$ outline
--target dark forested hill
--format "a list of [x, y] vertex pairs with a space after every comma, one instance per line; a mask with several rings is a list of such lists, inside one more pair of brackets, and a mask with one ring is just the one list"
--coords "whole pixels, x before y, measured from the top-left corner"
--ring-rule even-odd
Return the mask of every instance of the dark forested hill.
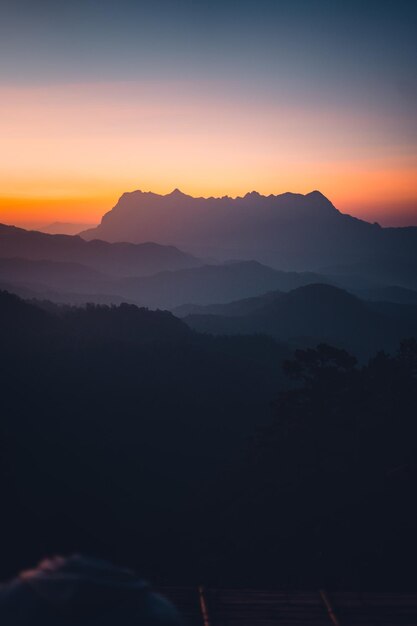
[[12, 295], [0, 292], [1, 397], [0, 446], [0, 472], [2, 500], [2, 534], [9, 539], [3, 548], [0, 572], [4, 576], [47, 554], [78, 551], [112, 555], [128, 563], [137, 559], [149, 573], [170, 569], [184, 571], [190, 568], [193, 557], [189, 548], [183, 564], [177, 564], [181, 542], [198, 524], [194, 505], [202, 499], [205, 487], [239, 455], [250, 432], [270, 418], [270, 401], [283, 378], [280, 364], [291, 354], [287, 348], [267, 338], [211, 338], [197, 335], [168, 311], [150, 311], [127, 305], [116, 307], [62, 307], [48, 303], [29, 304]]
[[[4, 538], [0, 572], [4, 578], [47, 554], [85, 552], [145, 569], [155, 581], [198, 584], [203, 580], [218, 584], [304, 586], [358, 587], [358, 579], [367, 589], [415, 583], [415, 544], [411, 544], [417, 518], [414, 494], [416, 469], [415, 416], [417, 347], [414, 339], [404, 343], [396, 356], [380, 354], [365, 367], [357, 367], [355, 358], [329, 345], [301, 351], [293, 361], [290, 349], [265, 336], [207, 336], [191, 331], [184, 322], [165, 311], [149, 311], [132, 305], [72, 307], [43, 302], [29, 303], [7, 293], [0, 292], [1, 397], [0, 446], [1, 531]], [[372, 323], [380, 313], [347, 293], [320, 285], [260, 298], [265, 311], [280, 313], [282, 322], [299, 324], [303, 316], [312, 321], [318, 313], [339, 333], [348, 321], [362, 333], [364, 319]], [[324, 311], [333, 301], [347, 317], [332, 321], [331, 311]], [[249, 313], [234, 317], [236, 324], [254, 315], [253, 302], [244, 304]], [[303, 305], [299, 315], [294, 303]]]

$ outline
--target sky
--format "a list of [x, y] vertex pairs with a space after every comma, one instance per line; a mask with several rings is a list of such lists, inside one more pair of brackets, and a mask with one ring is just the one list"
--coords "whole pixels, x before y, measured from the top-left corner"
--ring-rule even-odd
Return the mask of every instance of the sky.
[[138, 189], [167, 194], [175, 188], [197, 196], [242, 195], [251, 190], [269, 193], [322, 191], [340, 210], [386, 225], [417, 224], [417, 1], [269, 0], [241, 1], [129, 0], [0, 0], [0, 222], [33, 226], [58, 221], [94, 224], [112, 207], [123, 192]]

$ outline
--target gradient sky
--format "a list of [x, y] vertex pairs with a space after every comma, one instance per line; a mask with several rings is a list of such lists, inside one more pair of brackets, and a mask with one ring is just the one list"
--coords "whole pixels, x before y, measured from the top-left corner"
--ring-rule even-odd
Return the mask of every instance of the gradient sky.
[[0, 0], [0, 221], [28, 225], [57, 221], [96, 222], [124, 191], [139, 189], [166, 193], [176, 187], [195, 195], [240, 195], [254, 189], [264, 193], [323, 191], [341, 210], [384, 224], [417, 224], [417, 1], [270, 0], [193, 2], [170, 0], [75, 0], [68, 2], [41, 0]]

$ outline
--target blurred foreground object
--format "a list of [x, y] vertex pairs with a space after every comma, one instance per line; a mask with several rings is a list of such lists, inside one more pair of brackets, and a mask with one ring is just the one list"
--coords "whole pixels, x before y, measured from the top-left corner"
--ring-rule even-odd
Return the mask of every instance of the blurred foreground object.
[[4, 626], [70, 626], [135, 626], [179, 626], [181, 621], [175, 608], [161, 596], [153, 592], [147, 583], [130, 570], [116, 567], [104, 561], [75, 555], [68, 558], [56, 557], [41, 562], [35, 569], [21, 573], [17, 578], [0, 587], [0, 623]]

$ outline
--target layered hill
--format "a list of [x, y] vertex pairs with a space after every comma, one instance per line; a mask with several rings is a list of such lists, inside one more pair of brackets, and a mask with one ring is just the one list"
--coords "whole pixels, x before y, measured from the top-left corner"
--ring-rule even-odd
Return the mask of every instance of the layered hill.
[[114, 276], [132, 276], [145, 275], [169, 269], [173, 270], [197, 266], [201, 263], [194, 257], [172, 246], [165, 246], [150, 242], [138, 244], [124, 243], [112, 243], [96, 240], [87, 242], [79, 236], [61, 235], [53, 235], [0, 224], [0, 258], [20, 258], [37, 261], [44, 260], [82, 264], [98, 271], [105, 272]]
[[[364, 277], [375, 284], [384, 285], [396, 286], [407, 289], [417, 290], [417, 259], [415, 255], [411, 254], [406, 245], [403, 255], [397, 251], [394, 255], [393, 249], [388, 247], [384, 254], [374, 257], [367, 256], [355, 263], [343, 265], [344, 264], [321, 268], [324, 273], [329, 273], [334, 276], [336, 280], [345, 279], [348, 275], [351, 281], [357, 283]], [[410, 237], [414, 229], [403, 229], [405, 232], [409, 232]]]
[[173, 272], [162, 272], [155, 275], [138, 278], [128, 278], [120, 281], [120, 288], [126, 296], [139, 299], [149, 306], [167, 308], [171, 309], [187, 303], [208, 304], [215, 302], [225, 303], [238, 299], [262, 294], [266, 291], [279, 289], [285, 291], [317, 281], [320, 277], [316, 274], [307, 272], [303, 273], [278, 271], [254, 261], [247, 261], [213, 265], [209, 265]]
[[14, 293], [24, 298], [48, 299], [54, 302], [73, 304], [80, 304], [91, 302], [102, 304], [119, 304], [124, 301], [138, 303], [135, 298], [131, 299], [122, 294], [118, 294], [118, 287], [119, 278], [95, 270], [90, 267], [76, 263], [45, 260], [30, 260], [23, 258], [0, 258], [0, 289]]
[[400, 339], [409, 336], [417, 336], [417, 306], [400, 304], [372, 303], [362, 300], [339, 288], [330, 285], [312, 284], [292, 290], [288, 293], [271, 293], [260, 297], [222, 305], [194, 308], [194, 311], [183, 317], [189, 326], [197, 331], [215, 334], [247, 334], [260, 333], [270, 335], [282, 341], [287, 341], [300, 345], [324, 342], [345, 348], [360, 356], [367, 356], [379, 350], [393, 350]]
[[387, 258], [417, 261], [417, 228], [384, 228], [342, 213], [320, 192], [314, 191], [305, 195], [292, 193], [264, 196], [256, 192], [248, 193], [244, 197], [196, 198], [176, 190], [166, 195], [137, 191], [123, 194], [114, 208], [103, 216], [101, 223], [96, 228], [81, 232], [82, 237], [88, 240], [98, 238], [113, 242], [120, 241], [141, 242], [150, 240], [177, 246], [200, 256], [211, 255], [219, 259], [254, 259], [280, 269], [315, 270], [323, 266], [354, 263], [367, 258]]
[[90, 267], [76, 263], [42, 260], [31, 260], [19, 258], [5, 259], [0, 258], [0, 288], [6, 289], [24, 297], [35, 297], [76, 304], [85, 302], [110, 303], [118, 303], [123, 300], [154, 308], [173, 308], [187, 303], [208, 304], [215, 302], [229, 302], [233, 300], [262, 294], [266, 291], [280, 289], [285, 291], [320, 280], [325, 281], [325, 277], [313, 273], [281, 272], [255, 262], [239, 262], [216, 265], [203, 265], [199, 267], [158, 272], [148, 276], [116, 276], [95, 270]]

